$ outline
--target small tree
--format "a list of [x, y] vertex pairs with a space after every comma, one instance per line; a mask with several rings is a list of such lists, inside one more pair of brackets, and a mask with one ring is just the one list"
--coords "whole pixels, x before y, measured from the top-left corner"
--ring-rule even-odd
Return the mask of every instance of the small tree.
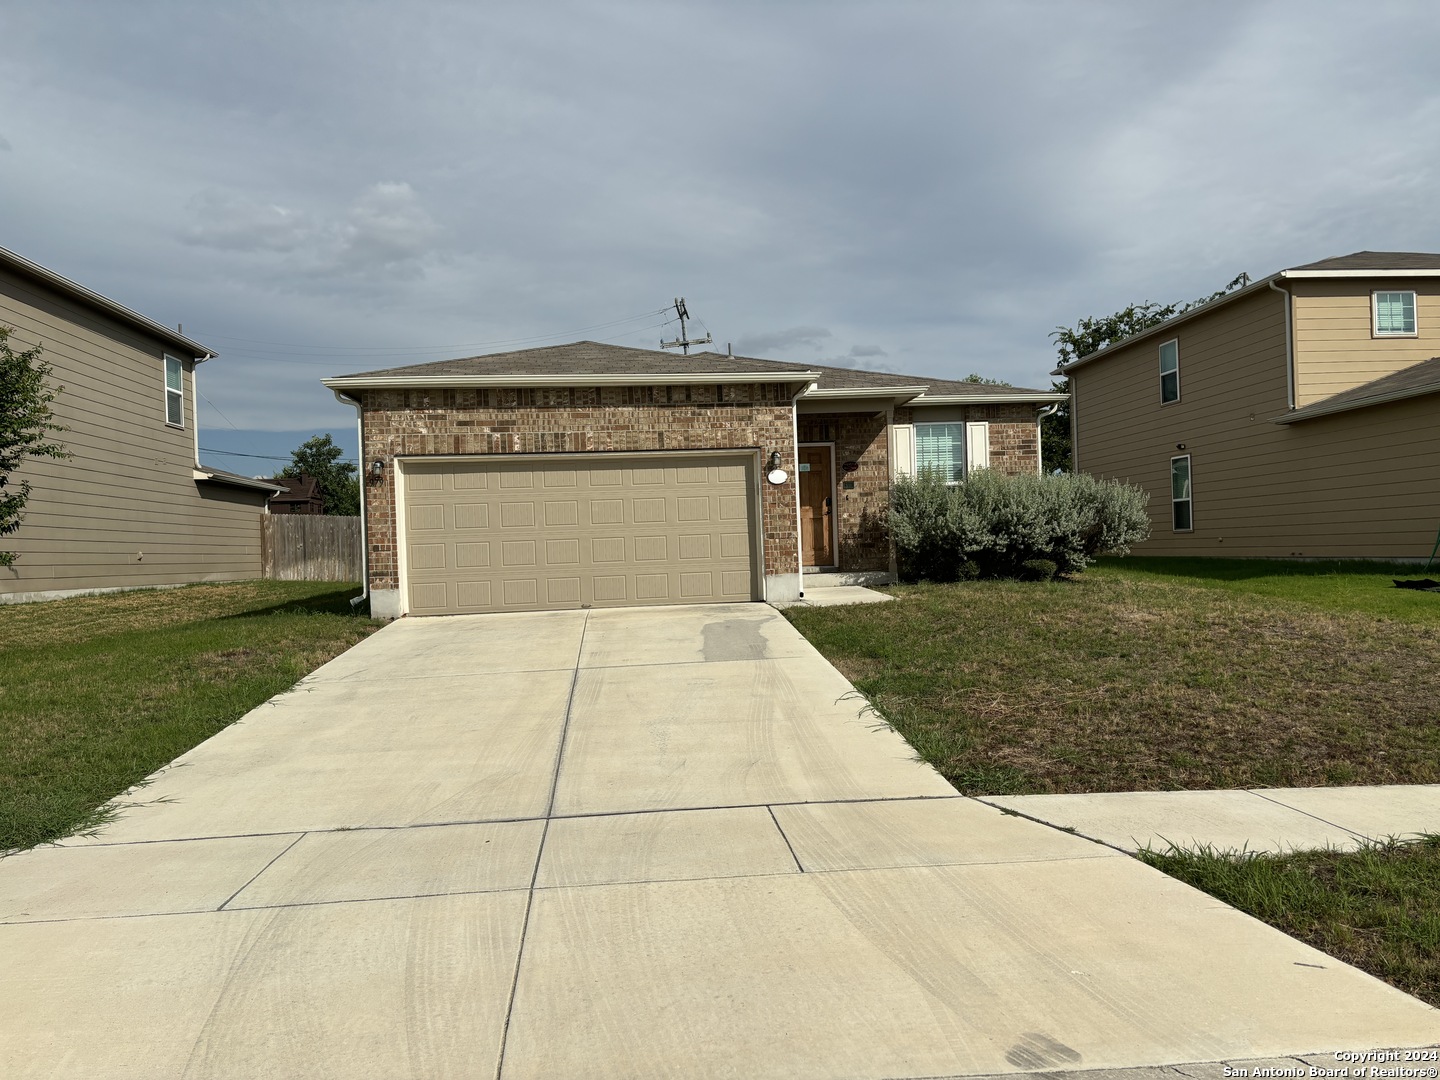
[[1013, 384], [1003, 380], [982, 376], [977, 373], [971, 373], [960, 381], [968, 384], [998, 386], [999, 387], [1011, 387]]
[[335, 444], [329, 433], [309, 438], [292, 453], [292, 463], [282, 470], [281, 477], [297, 478], [305, 474], [316, 479], [324, 499], [325, 515], [355, 516], [359, 515], [360, 495], [357, 467], [354, 463], [341, 461], [344, 450]]
[[[16, 485], [10, 486], [11, 474], [29, 457], [63, 458], [67, 455], [62, 445], [48, 440], [50, 435], [65, 430], [53, 422], [50, 406], [60, 391], [49, 387], [47, 381], [53, 373], [52, 367], [41, 360], [42, 348], [37, 345], [21, 352], [13, 351], [8, 338], [15, 328], [0, 326], [0, 537], [11, 535], [19, 529], [31, 487], [28, 481], [22, 480]], [[18, 555], [11, 551], [0, 551], [0, 566], [12, 566]]]

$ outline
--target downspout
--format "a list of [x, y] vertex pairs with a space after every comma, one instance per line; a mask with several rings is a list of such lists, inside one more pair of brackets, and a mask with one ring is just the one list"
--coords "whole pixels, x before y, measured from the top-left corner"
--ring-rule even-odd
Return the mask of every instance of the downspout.
[[1270, 289], [1284, 296], [1286, 354], [1287, 394], [1287, 407], [1292, 410], [1296, 408], [1295, 368], [1292, 319], [1292, 295], [1285, 289], [1277, 287], [1274, 279], [1267, 284]]
[[199, 365], [214, 358], [216, 354], [208, 353], [204, 356], [195, 358], [192, 364], [192, 427], [194, 450], [194, 461], [196, 469], [200, 468], [199, 427], [199, 414], [198, 369]]
[[801, 536], [801, 427], [799, 399], [816, 388], [816, 383], [806, 383], [791, 398], [791, 444], [795, 450], [795, 468], [791, 473], [791, 479], [795, 484], [795, 592], [798, 599], [805, 600], [805, 541]]
[[792, 396], [792, 449], [794, 454], [792, 478], [795, 494], [796, 536], [797, 580], [797, 599], [804, 599], [803, 549], [799, 476], [798, 445], [798, 399], [819, 384], [807, 383]]
[[1044, 451], [1043, 442], [1043, 420], [1055, 414], [1059, 409], [1061, 403], [1057, 402], [1038, 410], [1036, 419], [1037, 429], [1037, 471], [1040, 475], [1044, 475], [1043, 456]]
[[354, 407], [357, 414], [357, 442], [359, 494], [362, 569], [362, 594], [349, 602], [353, 611], [358, 610], [360, 606], [368, 601], [370, 596], [370, 584], [368, 570], [368, 553], [369, 543], [366, 508], [367, 500], [363, 427], [363, 412], [360, 402], [336, 389], [332, 389], [335, 398], [342, 403]]

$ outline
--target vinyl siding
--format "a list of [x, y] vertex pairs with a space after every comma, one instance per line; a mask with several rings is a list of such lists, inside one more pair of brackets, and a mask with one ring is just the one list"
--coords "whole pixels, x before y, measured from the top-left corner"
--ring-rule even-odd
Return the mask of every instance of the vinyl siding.
[[50, 383], [63, 389], [52, 406], [56, 421], [67, 429], [56, 436], [72, 456], [62, 460], [36, 459], [24, 463], [12, 481], [28, 480], [33, 488], [19, 532], [0, 540], [0, 546], [20, 555], [13, 567], [0, 569], [0, 594], [134, 587], [260, 576], [260, 523], [265, 495], [194, 479], [193, 357], [184, 356], [184, 429], [165, 424], [164, 344], [22, 276], [0, 272], [0, 324], [15, 328], [10, 341], [16, 349], [39, 343], [54, 372]]
[[[1175, 330], [1180, 344], [1181, 400], [1172, 404], [1159, 404], [1158, 339], [1139, 343], [1072, 373], [1077, 469], [1142, 485], [1150, 493], [1151, 539], [1133, 549], [1136, 555], [1178, 555], [1424, 558], [1440, 525], [1440, 394], [1284, 425], [1268, 422], [1287, 410], [1284, 299], [1264, 291], [1189, 321]], [[1193, 532], [1171, 531], [1170, 459], [1183, 453], [1192, 456]]]
[[[1294, 304], [1296, 380], [1296, 406], [1300, 407], [1404, 369], [1414, 363], [1440, 355], [1440, 285], [1433, 279], [1344, 279], [1340, 280], [1297, 280], [1290, 283]], [[1373, 336], [1372, 294], [1376, 291], [1415, 291], [1417, 337]]]

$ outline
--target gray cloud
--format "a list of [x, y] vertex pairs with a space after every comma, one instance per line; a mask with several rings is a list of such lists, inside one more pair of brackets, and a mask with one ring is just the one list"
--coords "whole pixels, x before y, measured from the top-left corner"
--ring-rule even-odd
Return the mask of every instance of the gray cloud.
[[194, 220], [179, 233], [183, 242], [229, 252], [250, 253], [270, 252], [291, 256], [294, 268], [308, 275], [331, 273], [367, 273], [417, 262], [430, 254], [438, 229], [408, 182], [379, 182], [365, 189], [342, 211], [329, 217], [261, 201], [240, 192], [207, 190], [196, 195], [189, 204]]
[[799, 326], [786, 329], [764, 332], [742, 336], [736, 340], [736, 348], [741, 354], [767, 357], [771, 355], [792, 352], [798, 349], [816, 350], [821, 348], [834, 336], [829, 329], [816, 326]]
[[1048, 386], [1053, 328], [1136, 301], [1193, 299], [1232, 279], [1362, 248], [1440, 250], [1440, 142], [1422, 137], [1440, 122], [1440, 90], [1431, 73], [1440, 30], [1423, 0], [1367, 6], [1365, 49], [1354, 47], [1355, 6], [1340, 0], [1259, 0], [1206, 7], [1021, 0], [1011, 3], [571, 5], [401, 5], [397, 2], [189, 5], [157, 0], [94, 6], [59, 0], [6, 12], [7, 63], [0, 67], [6, 138], [21, 148], [0, 172], [7, 246], [216, 346], [221, 358], [204, 368], [205, 393], [239, 426], [288, 430], [349, 422], [317, 380], [324, 375], [486, 350], [486, 343], [590, 337], [653, 348], [678, 329], [654, 313], [682, 294], [706, 329], [741, 352], [959, 378], [972, 371], [1021, 385]]

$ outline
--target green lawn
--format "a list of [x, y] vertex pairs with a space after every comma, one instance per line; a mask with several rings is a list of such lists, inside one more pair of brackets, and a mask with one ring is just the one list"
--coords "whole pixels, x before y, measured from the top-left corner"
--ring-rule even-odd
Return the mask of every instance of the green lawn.
[[1354, 561], [1290, 561], [1245, 559], [1132, 557], [1123, 559], [1102, 559], [1086, 576], [1118, 576], [1141, 580], [1165, 581], [1225, 590], [1231, 593], [1286, 600], [1337, 613], [1350, 612], [1440, 626], [1440, 594], [1395, 588], [1394, 580], [1440, 579], [1440, 560], [1427, 571], [1420, 565]]
[[959, 789], [972, 794], [1184, 789], [1335, 784], [1440, 783], [1440, 595], [1393, 589], [1394, 566], [1289, 564], [1264, 561], [1132, 559], [1108, 561], [1077, 578], [1050, 583], [986, 582], [894, 587], [895, 604], [790, 609], [786, 615], [868, 697], [885, 718]]
[[1357, 852], [1309, 852], [1280, 856], [1193, 851], [1141, 853], [1144, 861], [1220, 899], [1341, 960], [1348, 962], [1435, 1006], [1440, 1006], [1440, 837], [1430, 837], [1418, 843], [1377, 845]]
[[104, 803], [368, 635], [381, 624], [352, 614], [348, 602], [359, 587], [327, 583], [249, 581], [132, 592], [0, 608], [0, 843], [0, 851], [28, 847], [97, 824]]

